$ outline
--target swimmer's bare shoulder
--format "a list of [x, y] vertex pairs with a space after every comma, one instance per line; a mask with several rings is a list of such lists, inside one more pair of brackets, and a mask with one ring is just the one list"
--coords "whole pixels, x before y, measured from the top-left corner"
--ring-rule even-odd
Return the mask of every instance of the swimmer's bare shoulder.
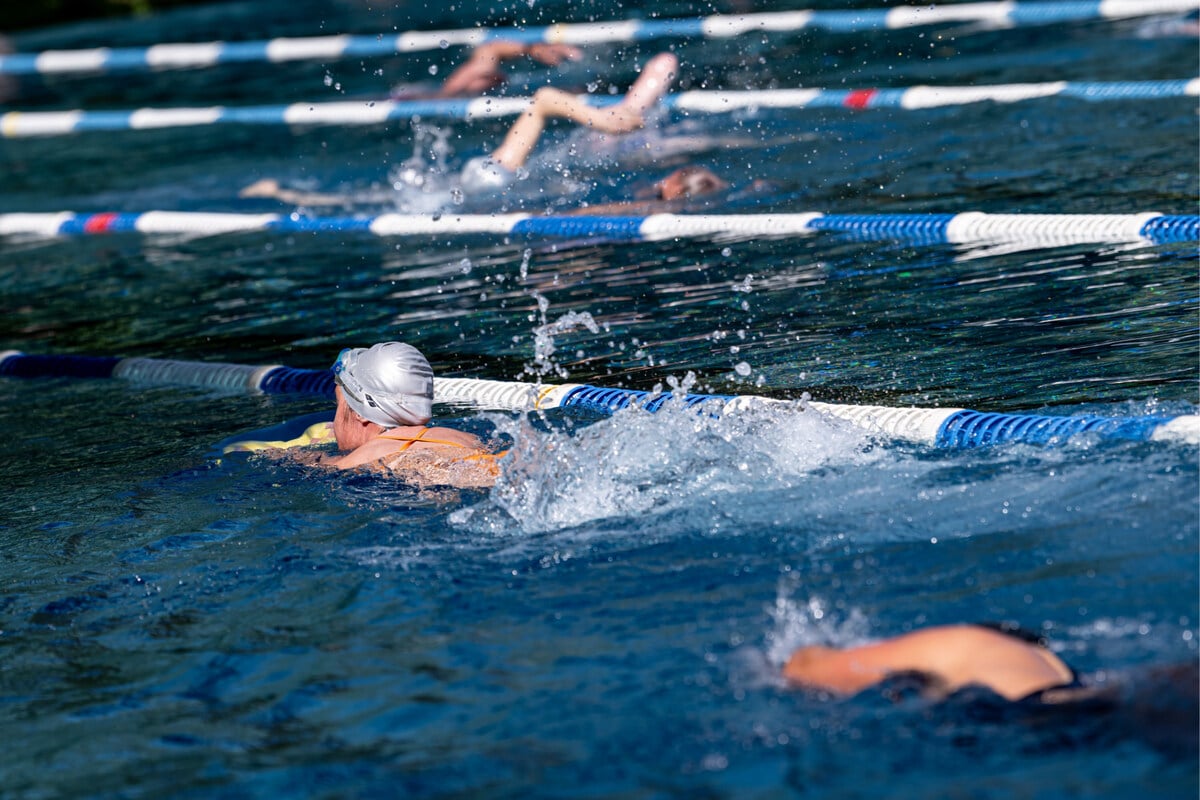
[[481, 489], [491, 488], [494, 484], [499, 471], [496, 461], [498, 457], [484, 451], [479, 451], [464, 457], [428, 449], [419, 451], [406, 451], [381, 461], [380, 465], [388, 474], [401, 480], [405, 483], [422, 488], [437, 486], [464, 489], [474, 488]]
[[366, 469], [381, 472], [418, 487], [449, 486], [460, 488], [490, 488], [499, 473], [497, 462], [500, 456], [489, 451], [479, 437], [456, 429], [440, 427], [413, 427], [392, 429], [348, 453], [341, 455], [313, 454], [312, 465], [340, 469]]
[[414, 426], [393, 428], [341, 456], [330, 456], [321, 463], [328, 466], [346, 469], [362, 466], [371, 466], [382, 469], [381, 462], [397, 454], [415, 453], [428, 450], [463, 451], [483, 451], [483, 443], [474, 435], [451, 428]]

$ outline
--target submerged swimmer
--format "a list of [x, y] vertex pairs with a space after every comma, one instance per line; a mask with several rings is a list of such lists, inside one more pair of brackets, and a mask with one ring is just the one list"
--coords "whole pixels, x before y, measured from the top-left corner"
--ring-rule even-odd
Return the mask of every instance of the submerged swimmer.
[[1044, 640], [1011, 625], [966, 624], [930, 627], [874, 643], [843, 649], [816, 646], [797, 649], [783, 668], [783, 676], [794, 685], [846, 697], [873, 688], [902, 693], [914, 684], [922, 694], [936, 700], [960, 699], [971, 704], [971, 719], [996, 715], [996, 720], [1057, 721], [1081, 724], [1076, 733], [1094, 744], [1136, 737], [1170, 758], [1195, 759], [1200, 743], [1200, 661], [1141, 667], [1123, 674], [1107, 669], [1094, 683], [1080, 679], [1074, 670], [1048, 649]]
[[568, 215], [608, 216], [613, 215], [639, 215], [657, 213], [666, 213], [684, 210], [695, 201], [729, 189], [729, 184], [707, 168], [695, 164], [677, 169], [635, 196], [636, 200], [582, 206], [576, 209], [559, 212]]
[[916, 674], [935, 694], [948, 695], [969, 686], [984, 686], [1012, 702], [1035, 698], [1044, 702], [1058, 702], [1069, 698], [1081, 685], [1074, 671], [1036, 638], [1011, 627], [974, 624], [931, 627], [878, 642], [845, 649], [816, 646], [803, 647], [794, 652], [784, 667], [783, 676], [798, 685], [844, 695], [853, 694], [897, 676]]
[[[626, 215], [671, 212], [684, 209], [692, 201], [715, 194], [729, 188], [729, 184], [707, 168], [696, 165], [689, 165], [675, 170], [636, 195], [634, 200], [583, 206], [577, 209], [554, 212], [570, 215]], [[298, 206], [335, 206], [352, 204], [356, 198], [346, 195], [339, 195], [284, 188], [274, 179], [262, 179], [242, 190], [240, 197], [270, 198]]]

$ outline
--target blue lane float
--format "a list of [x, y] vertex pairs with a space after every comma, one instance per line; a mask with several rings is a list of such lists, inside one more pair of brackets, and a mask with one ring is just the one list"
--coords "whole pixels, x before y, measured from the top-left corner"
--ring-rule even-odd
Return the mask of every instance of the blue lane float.
[[661, 38], [727, 38], [751, 33], [796, 31], [808, 28], [844, 33], [950, 24], [976, 23], [997, 28], [1184, 13], [1200, 7], [1199, 0], [1019, 0], [1015, 2], [985, 2], [853, 10], [804, 10], [725, 15], [678, 19], [631, 20], [521, 28], [483, 28], [379, 34], [284, 38], [241, 42], [163, 43], [144, 48], [100, 48], [0, 55], [0, 74], [19, 75], [198, 68], [233, 63], [279, 63], [300, 60], [332, 61], [344, 58], [366, 58], [442, 49], [451, 46], [472, 46], [493, 40], [584, 45], [655, 40]]
[[206, 236], [256, 232], [311, 234], [349, 233], [389, 237], [484, 234], [525, 239], [546, 237], [601, 239], [620, 241], [660, 241], [685, 238], [743, 239], [796, 237], [828, 231], [865, 239], [895, 239], [926, 244], [1018, 243], [1030, 248], [1086, 243], [1139, 243], [1163, 244], [1200, 241], [1200, 216], [1148, 212], [1125, 214], [991, 214], [973, 211], [956, 214], [825, 214], [817, 212], [770, 214], [700, 215], [657, 214], [646, 216], [535, 216], [524, 214], [446, 214], [424, 215], [386, 214], [373, 217], [311, 217], [299, 215], [153, 211], [136, 213], [0, 213], [0, 236], [50, 237], [131, 233]]
[[[1183, 441], [1192, 444], [1200, 443], [1200, 415], [1122, 417], [989, 413], [957, 408], [902, 408], [783, 400], [753, 396], [694, 394], [667, 394], [575, 384], [550, 385], [460, 378], [434, 378], [434, 399], [438, 403], [484, 410], [523, 412], [557, 408], [607, 415], [634, 405], [652, 413], [672, 402], [718, 415], [743, 412], [753, 408], [782, 408], [812, 410], [860, 427], [882, 437], [936, 448], [959, 449], [1006, 443], [1056, 445], [1083, 433], [1106, 439]], [[71, 355], [29, 355], [16, 351], [0, 352], [0, 378], [117, 378], [144, 385], [176, 385], [246, 394], [311, 395], [333, 399], [333, 372], [272, 365], [261, 366], [137, 358], [102, 357]]]
[[[217, 106], [110, 110], [10, 111], [0, 115], [0, 138], [46, 137], [98, 131], [124, 131], [203, 126], [232, 125], [302, 126], [315, 125], [377, 125], [419, 117], [472, 121], [516, 116], [528, 107], [530, 96], [432, 100], [367, 100], [238, 107]], [[667, 108], [683, 114], [724, 114], [768, 109], [839, 108], [858, 110], [882, 109], [919, 110], [986, 102], [1009, 103], [1057, 97], [1090, 102], [1159, 100], [1200, 96], [1200, 78], [1113, 82], [1051, 82], [970, 86], [919, 86], [885, 89], [834, 89], [806, 88], [767, 90], [723, 91], [695, 90], [666, 95], [661, 103]], [[584, 95], [578, 97], [590, 105], [600, 107], [618, 103], [622, 96]]]

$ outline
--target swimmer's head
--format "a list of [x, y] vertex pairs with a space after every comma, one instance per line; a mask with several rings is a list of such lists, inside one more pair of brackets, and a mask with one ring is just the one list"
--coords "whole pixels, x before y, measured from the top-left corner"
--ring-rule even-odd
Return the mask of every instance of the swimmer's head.
[[341, 351], [333, 367], [334, 377], [349, 408], [363, 418], [386, 428], [413, 425], [424, 425], [432, 418], [433, 372], [424, 356], [412, 346], [397, 342], [385, 342], [366, 348], [352, 348]]
[[676, 170], [657, 183], [658, 197], [663, 200], [672, 200], [705, 195], [727, 188], [728, 184], [708, 169], [698, 166], [687, 166]]

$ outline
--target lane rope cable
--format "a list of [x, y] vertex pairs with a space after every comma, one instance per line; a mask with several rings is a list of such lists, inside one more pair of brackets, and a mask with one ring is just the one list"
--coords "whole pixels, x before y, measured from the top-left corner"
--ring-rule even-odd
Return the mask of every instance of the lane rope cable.
[[1110, 20], [1189, 12], [1200, 7], [1200, 0], [1032, 0], [1028, 2], [1009, 1], [897, 7], [855, 10], [799, 10], [671, 19], [629, 20], [588, 23], [569, 23], [527, 28], [483, 28], [379, 34], [281, 38], [260, 41], [184, 43], [162, 43], [143, 48], [97, 48], [0, 55], [0, 74], [23, 75], [115, 71], [141, 71], [207, 67], [227, 63], [282, 62], [317, 59], [365, 58], [443, 49], [450, 46], [472, 46], [495, 40], [582, 45], [646, 41], [661, 38], [728, 38], [749, 33], [788, 32], [811, 28], [843, 33], [947, 24], [975, 23], [1001, 28], [1106, 19]]
[[[529, 106], [532, 97], [482, 97], [468, 99], [316, 101], [260, 106], [173, 107], [106, 110], [10, 111], [0, 114], [0, 138], [47, 137], [98, 131], [125, 131], [220, 125], [338, 125], [377, 125], [419, 117], [471, 121], [517, 116]], [[694, 90], [666, 95], [661, 102], [664, 107], [684, 114], [708, 114], [833, 107], [858, 110], [893, 109], [913, 111], [986, 102], [1009, 103], [1055, 97], [1094, 102], [1164, 99], [1200, 96], [1200, 78], [1168, 80], [1111, 82], [1053, 82], [964, 86], [915, 86], [906, 88], [833, 90], [817, 88], [729, 91]], [[623, 95], [578, 95], [592, 107], [606, 107], [622, 102]]]
[[497, 214], [385, 214], [367, 217], [312, 217], [300, 215], [199, 212], [150, 211], [79, 214], [72, 212], [0, 213], [0, 236], [49, 237], [129, 233], [207, 236], [254, 232], [327, 234], [350, 233], [388, 237], [484, 234], [527, 239], [556, 237], [638, 241], [707, 237], [726, 239], [803, 236], [825, 231], [871, 240], [895, 239], [923, 244], [1020, 243], [1034, 248], [1087, 243], [1145, 243], [1158, 244], [1200, 241], [1200, 215], [1174, 215], [1151, 212], [1123, 214], [995, 214], [982, 212], [901, 214], [826, 214], [818, 212], [714, 215], [692, 214], [655, 214], [647, 216], [539, 216], [519, 213]]
[[[434, 402], [491, 410], [524, 412], [542, 409], [565, 408], [606, 415], [635, 404], [652, 413], [674, 399], [685, 407], [716, 415], [733, 413], [757, 407], [810, 408], [887, 438], [938, 448], [969, 448], [1008, 442], [1047, 445], [1060, 444], [1073, 436], [1087, 432], [1106, 439], [1147, 440], [1177, 440], [1200, 445], [1200, 415], [1113, 417], [1090, 415], [1066, 416], [980, 412], [961, 408], [904, 408], [782, 400], [762, 397], [695, 394], [675, 395], [574, 384], [551, 385], [462, 378], [434, 378]], [[280, 365], [257, 366], [155, 359], [61, 355], [29, 355], [13, 350], [0, 352], [0, 377], [31, 378], [115, 378], [148, 385], [177, 385], [249, 394], [288, 395], [294, 394], [333, 397], [334, 384], [332, 371], [293, 368]]]

